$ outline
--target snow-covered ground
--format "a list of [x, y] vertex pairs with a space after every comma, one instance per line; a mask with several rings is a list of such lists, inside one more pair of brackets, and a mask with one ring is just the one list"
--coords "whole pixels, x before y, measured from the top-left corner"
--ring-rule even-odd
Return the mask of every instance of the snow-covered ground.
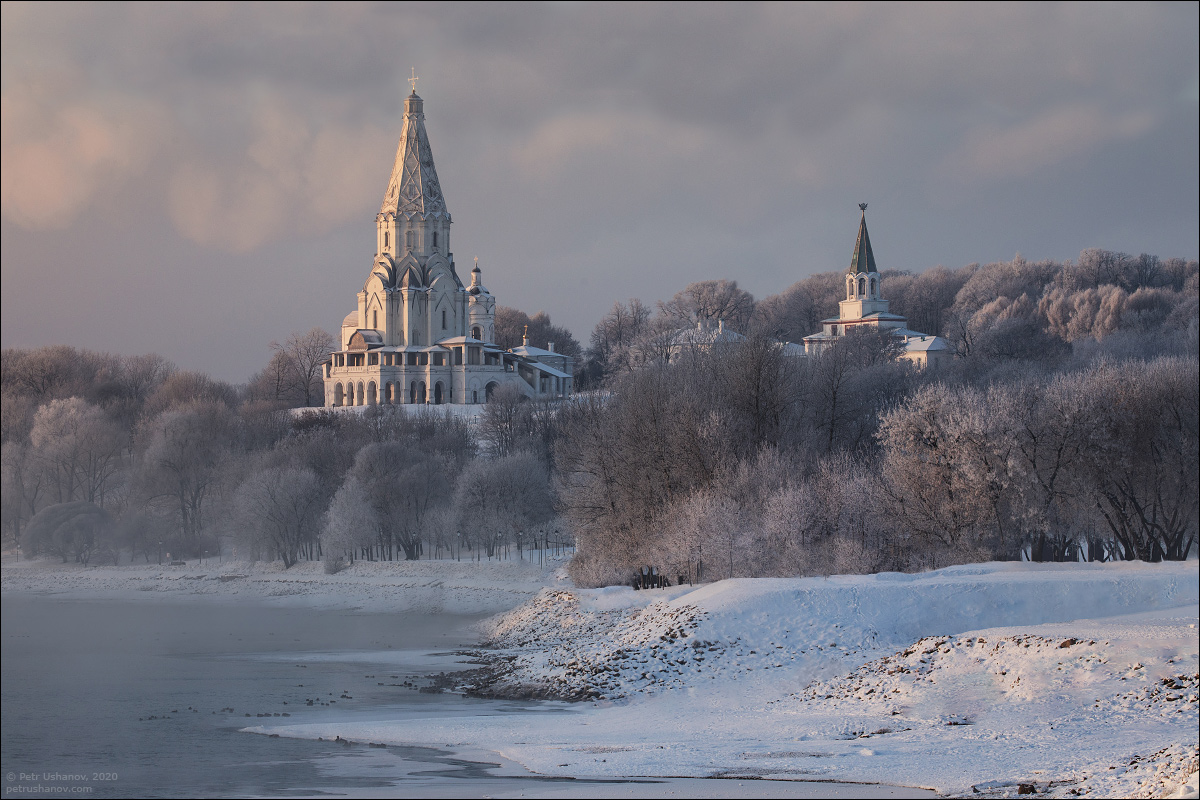
[[205, 599], [350, 608], [484, 613], [512, 609], [483, 623], [480, 636], [491, 641], [492, 678], [477, 685], [479, 692], [585, 698], [568, 713], [461, 717], [424, 714], [418, 719], [258, 727], [251, 730], [307, 738], [326, 737], [383, 743], [448, 745], [458, 752], [489, 751], [546, 776], [678, 776], [866, 782], [931, 788], [944, 793], [1007, 796], [1033, 791], [1059, 796], [1197, 796], [1200, 583], [1196, 563], [1091, 565], [993, 564], [962, 566], [925, 574], [742, 580], [638, 592], [625, 588], [574, 590], [553, 563], [423, 561], [360, 564], [332, 577], [311, 563], [285, 571], [270, 563], [80, 568], [40, 562], [4, 565], [3, 590], [77, 597]]
[[321, 562], [301, 562], [286, 571], [280, 562], [188, 561], [185, 566], [141, 565], [85, 567], [48, 561], [5, 561], [0, 577], [3, 592], [30, 592], [73, 598], [103, 597], [108, 599], [141, 600], [166, 597], [181, 600], [192, 597], [231, 602], [265, 601], [272, 604], [355, 609], [380, 612], [399, 611], [463, 614], [492, 614], [507, 610], [536, 595], [543, 586], [568, 583], [561, 569], [562, 559], [552, 559], [544, 566], [514, 557], [509, 560], [478, 561], [434, 560], [380, 562], [356, 562], [335, 575], [325, 575]]
[[1196, 563], [1179, 564], [1058, 565], [992, 564], [957, 567], [921, 575], [844, 576], [826, 579], [730, 580], [704, 586], [638, 592], [622, 587], [594, 590], [548, 588], [528, 603], [484, 624], [501, 678], [478, 688], [488, 692], [593, 698], [579, 714], [269, 727], [271, 733], [401, 744], [433, 742], [492, 750], [541, 774], [570, 776], [715, 776], [870, 782], [926, 787], [945, 793], [1006, 796], [1033, 791], [1062, 796], [1195, 796], [1197, 767], [1198, 589]]

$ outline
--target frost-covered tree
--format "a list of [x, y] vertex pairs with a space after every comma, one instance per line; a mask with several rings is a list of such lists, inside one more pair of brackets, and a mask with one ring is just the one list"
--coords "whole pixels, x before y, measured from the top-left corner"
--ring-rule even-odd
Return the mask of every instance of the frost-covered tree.
[[220, 488], [239, 446], [240, 421], [226, 405], [213, 402], [194, 402], [165, 412], [152, 420], [141, 434], [143, 450], [137, 476], [138, 494], [143, 501], [170, 510], [176, 517], [180, 541], [178, 545], [196, 554], [204, 549], [201, 540], [205, 527], [205, 511]]
[[362, 482], [355, 475], [349, 475], [333, 497], [326, 514], [320, 538], [325, 559], [339, 558], [342, 553], [348, 553], [352, 558], [361, 553], [368, 554], [376, 541], [379, 525], [378, 518]]
[[33, 455], [46, 477], [48, 490], [58, 504], [81, 499], [104, 507], [106, 497], [114, 488], [117, 475], [123, 467], [128, 437], [123, 429], [99, 408], [78, 397], [53, 400], [38, 409], [30, 436]]
[[481, 547], [488, 557], [495, 557], [501, 544], [512, 543], [522, 550], [531, 545], [535, 533], [554, 516], [553, 499], [545, 467], [531, 453], [518, 453], [494, 459], [478, 459], [469, 464], [458, 478], [453, 500], [454, 510], [460, 531], [467, 540]]
[[[428, 453], [400, 442], [377, 442], [366, 446], [357, 454], [347, 482], [353, 479], [357, 484], [353, 489], [369, 510], [366, 520], [371, 527], [375, 548], [380, 558], [391, 560], [401, 551], [407, 560], [416, 560], [423, 551], [423, 527], [428, 514], [437, 508], [448, 504], [450, 497], [447, 489], [452, 471], [451, 463], [443, 456]], [[359, 512], [347, 513], [346, 502], [350, 496], [340, 491], [329, 514], [337, 529], [346, 527], [345, 518], [360, 522], [364, 519]]]
[[253, 472], [238, 487], [233, 500], [233, 515], [238, 525], [240, 535], [254, 550], [265, 550], [279, 556], [287, 569], [296, 563], [304, 549], [315, 542], [319, 533], [325, 508], [324, 499], [316, 474], [305, 468], [268, 467]]
[[727, 327], [737, 331], [746, 331], [754, 310], [755, 302], [752, 294], [739, 288], [736, 281], [722, 280], [707, 280], [692, 283], [674, 295], [673, 299], [659, 304], [659, 313], [674, 320], [676, 327], [691, 327], [700, 321], [723, 321]]
[[107, 545], [112, 532], [112, 519], [105, 510], [87, 500], [76, 500], [48, 506], [35, 514], [24, 530], [22, 545], [26, 552], [32, 555], [52, 554], [60, 557], [63, 563], [73, 560], [86, 565], [97, 545]]

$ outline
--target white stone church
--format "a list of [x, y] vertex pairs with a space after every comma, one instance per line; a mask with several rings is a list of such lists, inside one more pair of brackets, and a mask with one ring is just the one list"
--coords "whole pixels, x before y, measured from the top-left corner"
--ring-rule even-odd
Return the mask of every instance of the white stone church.
[[482, 404], [499, 385], [512, 384], [533, 399], [563, 398], [573, 390], [573, 359], [561, 353], [528, 345], [505, 351], [494, 343], [495, 299], [483, 285], [477, 258], [469, 286], [464, 286], [456, 272], [451, 245], [451, 218], [438, 180], [425, 127], [422, 99], [414, 92], [407, 97], [398, 150], [376, 226], [375, 257], [369, 274], [357, 298], [357, 307], [341, 322], [340, 349], [333, 353], [324, 373], [326, 407], [390, 404]]
[[846, 299], [839, 302], [839, 316], [822, 320], [822, 330], [803, 338], [805, 355], [817, 355], [833, 344], [837, 339], [855, 330], [872, 329], [887, 332], [898, 339], [901, 348], [899, 356], [922, 368], [935, 367], [954, 356], [949, 344], [944, 338], [909, 330], [905, 316], [889, 313], [889, 301], [882, 297], [882, 280], [877, 268], [867, 229], [865, 218], [866, 203], [861, 203], [862, 216], [850, 267], [846, 275]]

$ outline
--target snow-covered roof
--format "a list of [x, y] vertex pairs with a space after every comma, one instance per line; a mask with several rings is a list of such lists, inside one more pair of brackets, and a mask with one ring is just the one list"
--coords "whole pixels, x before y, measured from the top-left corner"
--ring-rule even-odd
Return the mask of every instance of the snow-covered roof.
[[672, 345], [709, 345], [721, 343], [726, 344], [746, 341], [746, 337], [730, 329], [724, 327], [723, 321], [719, 321], [714, 325], [711, 320], [703, 320], [694, 328], [681, 329], [672, 339]]
[[563, 353], [544, 349], [533, 346], [524, 345], [512, 348], [511, 352], [520, 355], [533, 358], [538, 358], [547, 356], [563, 358], [569, 357]]
[[949, 342], [941, 337], [922, 335], [917, 338], [910, 338], [905, 344], [905, 350], [908, 352], [922, 352], [950, 350]]
[[483, 341], [469, 336], [456, 336], [439, 340], [436, 344], [443, 345], [488, 345], [489, 343]]
[[571, 375], [554, 368], [542, 362], [532, 360], [523, 362], [529, 366], [547, 374], [560, 378], [567, 379], [572, 378]]

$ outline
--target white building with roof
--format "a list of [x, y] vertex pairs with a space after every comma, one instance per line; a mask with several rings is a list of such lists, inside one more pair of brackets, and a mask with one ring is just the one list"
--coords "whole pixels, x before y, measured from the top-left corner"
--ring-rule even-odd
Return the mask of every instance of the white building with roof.
[[822, 321], [822, 330], [805, 337], [803, 341], [805, 354], [818, 355], [843, 336], [853, 331], [870, 329], [888, 332], [899, 339], [902, 346], [900, 356], [920, 367], [935, 367], [940, 363], [953, 357], [953, 351], [947, 341], [941, 337], [909, 330], [906, 317], [888, 312], [889, 301], [882, 297], [881, 277], [876, 265], [865, 221], [866, 203], [861, 203], [862, 216], [850, 267], [846, 275], [846, 299], [839, 302], [839, 316]]
[[407, 98], [398, 150], [382, 205], [377, 217], [375, 256], [368, 276], [357, 296], [357, 308], [343, 319], [338, 351], [332, 353], [324, 373], [326, 407], [384, 404], [484, 403], [497, 386], [515, 384], [530, 398], [561, 398], [573, 391], [573, 359], [561, 353], [527, 345], [505, 351], [494, 343], [496, 300], [482, 284], [477, 258], [468, 287], [458, 277], [451, 247], [451, 220], [436, 172], [426, 131], [422, 100], [415, 88]]

